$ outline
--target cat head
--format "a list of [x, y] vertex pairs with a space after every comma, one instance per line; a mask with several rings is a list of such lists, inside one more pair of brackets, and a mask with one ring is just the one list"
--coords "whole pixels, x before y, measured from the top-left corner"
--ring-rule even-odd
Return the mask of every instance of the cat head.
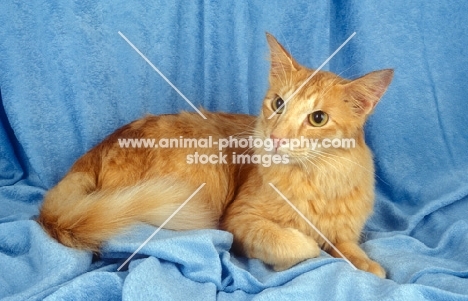
[[[275, 146], [273, 152], [288, 154], [292, 157], [305, 155], [309, 150], [299, 147], [292, 151], [288, 142], [293, 139], [316, 139], [316, 141], [333, 141], [333, 139], [362, 139], [364, 123], [388, 87], [393, 77], [393, 70], [389, 69], [372, 72], [354, 80], [348, 80], [340, 77], [332, 72], [311, 70], [299, 64], [272, 35], [266, 34], [270, 50], [271, 67], [269, 77], [270, 86], [266, 94], [257, 124], [256, 133], [258, 139], [275, 139]], [[325, 149], [321, 151], [331, 151]]]

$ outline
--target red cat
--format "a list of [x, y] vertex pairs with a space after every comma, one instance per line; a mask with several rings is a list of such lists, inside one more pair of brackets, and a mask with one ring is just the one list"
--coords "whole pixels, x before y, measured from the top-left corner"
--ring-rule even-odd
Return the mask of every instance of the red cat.
[[[359, 245], [360, 235], [367, 218], [372, 213], [374, 197], [374, 172], [371, 152], [365, 143], [363, 128], [366, 119], [388, 87], [393, 77], [393, 70], [376, 71], [351, 81], [342, 78], [330, 72], [320, 71], [302, 87], [298, 89], [314, 71], [301, 66], [271, 35], [267, 34], [271, 55], [270, 85], [259, 116], [204, 112], [207, 121], [194, 113], [183, 113], [176, 115], [148, 116], [120, 128], [78, 160], [60, 183], [46, 194], [38, 221], [50, 235], [67, 246], [97, 251], [103, 242], [138, 221], [160, 226], [203, 182], [204, 186], [164, 227], [179, 230], [206, 228], [221, 228], [234, 234], [234, 248], [249, 257], [260, 259], [277, 270], [286, 269], [304, 260], [318, 256], [321, 248], [338, 257], [341, 252], [358, 268], [385, 278], [385, 270], [366, 255]], [[152, 138], [156, 140], [179, 137], [218, 140], [230, 138], [269, 142], [271, 147], [231, 145], [221, 150], [217, 147], [175, 148], [122, 148], [118, 139]], [[340, 252], [332, 248], [283, 198], [272, 185], [330, 240]], [[196, 164], [193, 159], [195, 153], [199, 156], [224, 157], [216, 164]], [[331, 141], [339, 141], [354, 141], [353, 147], [331, 147]], [[292, 141], [312, 141], [322, 145], [294, 145]], [[285, 102], [297, 89], [298, 93]]]

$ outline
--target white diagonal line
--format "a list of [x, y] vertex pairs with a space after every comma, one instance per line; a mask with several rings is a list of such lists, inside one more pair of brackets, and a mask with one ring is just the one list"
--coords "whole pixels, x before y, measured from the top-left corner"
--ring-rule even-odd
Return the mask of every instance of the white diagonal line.
[[133, 253], [117, 270], [118, 271], [124, 267], [144, 246], [165, 226], [189, 201], [198, 193], [198, 191], [202, 189], [206, 183], [204, 183], [199, 186], [197, 190], [190, 195], [168, 218], [144, 241]]
[[286, 197], [271, 183], [268, 184], [288, 203], [301, 217], [305, 221], [324, 239], [345, 261], [352, 267], [356, 270], [358, 269], [342, 254], [342, 252], [337, 249], [326, 237], [319, 229], [315, 227], [315, 225], [306, 218]]
[[164, 75], [158, 68], [154, 66], [148, 58], [142, 53], [139, 50], [133, 43], [131, 43], [125, 35], [119, 31], [118, 30], [119, 35], [140, 55], [164, 80], [189, 104], [202, 118], [207, 119], [202, 113], [201, 111], [197, 109], [189, 99], [170, 81]]
[[284, 102], [284, 103], [267, 118], [270, 119], [277, 113], [277, 111], [282, 109], [299, 91], [317, 74], [334, 56], [356, 35], [356, 32], [354, 32], [329, 56], [329, 57], [302, 83]]

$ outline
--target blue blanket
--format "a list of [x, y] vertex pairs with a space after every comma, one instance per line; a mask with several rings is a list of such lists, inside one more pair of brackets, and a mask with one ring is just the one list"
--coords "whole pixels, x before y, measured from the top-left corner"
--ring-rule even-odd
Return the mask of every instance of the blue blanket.
[[[81, 1], [11, 1], [0, 3], [0, 299], [11, 300], [396, 300], [468, 300], [468, 87], [468, 32], [466, 28], [468, 2], [448, 1], [324, 1], [200, 1], [85, 0]], [[144, 247], [125, 269], [117, 271], [119, 266], [156, 228], [141, 224], [106, 243], [99, 258], [90, 253], [67, 248], [48, 237], [34, 220], [46, 191], [60, 180], [76, 159], [118, 127], [146, 114], [176, 113], [181, 110], [194, 110], [118, 35], [119, 30], [196, 106], [215, 111], [257, 114], [267, 87], [268, 55], [265, 32], [271, 32], [304, 65], [317, 68], [352, 32], [357, 34], [324, 68], [352, 79], [376, 69], [395, 68], [394, 81], [367, 124], [366, 137], [375, 155], [377, 188], [375, 213], [367, 223], [362, 246], [370, 256], [382, 264], [388, 272], [388, 279], [382, 280], [368, 273], [354, 270], [342, 260], [332, 258], [325, 253], [283, 272], [274, 272], [259, 261], [234, 256], [230, 251], [232, 235], [224, 231], [208, 230], [177, 232], [162, 230]]]

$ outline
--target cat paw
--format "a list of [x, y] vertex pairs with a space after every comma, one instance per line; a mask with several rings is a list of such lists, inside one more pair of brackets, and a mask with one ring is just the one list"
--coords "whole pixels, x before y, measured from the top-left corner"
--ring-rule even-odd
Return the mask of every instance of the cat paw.
[[370, 259], [365, 259], [367, 260], [361, 260], [355, 263], [356, 268], [357, 268], [361, 270], [369, 272], [383, 279], [387, 278], [386, 277], [386, 272], [381, 265], [374, 261]]
[[282, 271], [288, 269], [297, 264], [303, 261], [308, 259], [317, 257], [320, 255], [321, 249], [320, 248], [314, 239], [304, 234], [298, 230], [293, 228], [287, 228], [286, 230], [290, 232], [290, 236], [288, 240], [286, 240], [287, 244], [285, 247], [286, 251], [282, 254], [277, 254], [279, 255], [271, 265], [275, 271]]
[[385, 269], [378, 264], [378, 263], [371, 260], [370, 261], [368, 264], [367, 272], [368, 272], [372, 273], [381, 278], [384, 279], [386, 278], [386, 273]]

